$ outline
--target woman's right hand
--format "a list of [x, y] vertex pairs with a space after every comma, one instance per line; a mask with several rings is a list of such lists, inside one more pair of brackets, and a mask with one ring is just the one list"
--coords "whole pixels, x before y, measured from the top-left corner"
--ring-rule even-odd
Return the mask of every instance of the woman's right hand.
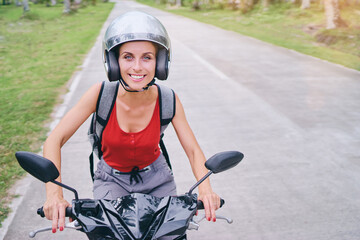
[[57, 195], [56, 196], [48, 197], [43, 207], [45, 215], [48, 220], [52, 220], [52, 232], [55, 233], [58, 227], [60, 231], [63, 231], [65, 226], [65, 213], [66, 207], [72, 206], [62, 197]]

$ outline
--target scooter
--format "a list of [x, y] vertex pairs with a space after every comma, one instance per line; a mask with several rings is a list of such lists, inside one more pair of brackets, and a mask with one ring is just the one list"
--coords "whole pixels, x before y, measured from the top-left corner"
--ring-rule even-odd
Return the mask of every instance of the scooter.
[[[136, 193], [122, 197], [112, 201], [100, 199], [79, 199], [77, 191], [71, 187], [57, 181], [59, 173], [55, 165], [49, 160], [36, 154], [29, 152], [17, 152], [15, 155], [21, 167], [30, 174], [44, 183], [51, 182], [73, 192], [75, 197], [72, 201], [72, 207], [66, 208], [66, 216], [75, 220], [68, 224], [64, 227], [78, 230], [85, 233], [89, 239], [103, 239], [108, 240], [112, 239], [135, 240], [153, 240], [160, 239], [165, 236], [171, 236], [165, 239], [181, 240], [186, 238], [186, 230], [198, 230], [200, 221], [205, 218], [205, 216], [195, 219], [197, 210], [204, 208], [202, 202], [197, 200], [197, 194], [192, 192], [195, 188], [213, 173], [218, 173], [229, 169], [235, 166], [243, 159], [244, 155], [236, 150], [217, 153], [206, 161], [205, 165], [209, 172], [190, 189], [187, 193], [177, 196], [171, 196], [160, 198], [144, 194]], [[29, 236], [34, 238], [37, 233], [45, 231], [51, 231], [52, 227], [48, 227], [31, 232]], [[223, 219], [230, 223], [233, 221], [225, 217], [217, 216], [217, 219]], [[42, 207], [37, 212], [40, 216], [45, 217]], [[221, 206], [225, 201], [221, 198]]]

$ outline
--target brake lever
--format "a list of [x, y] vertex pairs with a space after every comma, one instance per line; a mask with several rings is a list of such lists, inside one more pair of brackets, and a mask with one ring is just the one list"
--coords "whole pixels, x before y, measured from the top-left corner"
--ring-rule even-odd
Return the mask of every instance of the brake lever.
[[228, 224], [232, 224], [233, 223], [233, 219], [225, 217], [226, 216], [220, 216], [222, 215], [218, 216], [217, 214], [216, 219], [226, 220]]
[[[82, 228], [78, 222], [78, 221], [75, 220], [75, 221], [68, 223], [65, 224], [65, 228], [73, 229], [78, 230]], [[34, 238], [35, 237], [37, 233], [42, 232], [48, 231], [52, 231], [52, 227], [46, 227], [44, 228], [38, 229], [33, 231], [29, 233], [29, 237], [32, 238]]]

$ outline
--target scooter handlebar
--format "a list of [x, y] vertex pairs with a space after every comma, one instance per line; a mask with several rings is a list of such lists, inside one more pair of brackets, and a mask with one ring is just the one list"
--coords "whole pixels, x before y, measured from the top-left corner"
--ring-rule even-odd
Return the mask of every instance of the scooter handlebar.
[[[200, 200], [198, 200], [197, 207], [198, 210], [200, 210], [204, 209], [204, 206], [202, 201]], [[221, 198], [220, 199], [220, 208], [225, 204], [225, 200]]]
[[[71, 207], [67, 207], [65, 211], [65, 217], [72, 217], [73, 213], [72, 215], [72, 209]], [[45, 214], [43, 210], [43, 207], [42, 207], [37, 210], [37, 214], [41, 216], [43, 219], [45, 216]], [[197, 204], [197, 209], [200, 210], [204, 209], [204, 206], [202, 201], [200, 199]], [[220, 199], [220, 208], [225, 204], [225, 200], [221, 198]]]
[[[72, 208], [71, 207], [67, 207], [65, 211], [65, 217], [71, 217], [73, 216], [72, 212]], [[37, 214], [44, 218], [45, 216], [45, 214], [43, 210], [43, 207], [42, 207], [37, 210]], [[204, 209], [204, 206], [202, 201], [200, 200], [198, 200], [197, 207], [198, 210], [200, 210]], [[225, 204], [225, 200], [221, 198], [220, 199], [220, 208]]]
[[[72, 209], [71, 207], [67, 207], [65, 211], [65, 217], [71, 217], [72, 215]], [[45, 214], [43, 210], [43, 207], [42, 207], [37, 210], [37, 214], [40, 215], [43, 219], [45, 216]]]

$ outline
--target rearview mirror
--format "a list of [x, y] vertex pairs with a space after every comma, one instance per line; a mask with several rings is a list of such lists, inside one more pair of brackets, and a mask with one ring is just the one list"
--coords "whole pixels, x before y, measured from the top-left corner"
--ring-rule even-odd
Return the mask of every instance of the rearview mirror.
[[241, 152], [235, 151], [224, 151], [226, 152], [221, 152], [214, 155], [205, 162], [205, 167], [214, 173], [218, 173], [229, 169], [235, 166], [242, 160], [244, 156]]
[[244, 156], [241, 152], [235, 151], [224, 151], [226, 152], [221, 152], [214, 155], [205, 162], [205, 167], [210, 171], [201, 179], [193, 186], [192, 186], [187, 194], [192, 195], [193, 190], [198, 186], [207, 178], [213, 173], [217, 173], [222, 172], [236, 166], [243, 158]]
[[26, 171], [36, 178], [45, 183], [52, 181], [59, 177], [59, 173], [55, 165], [49, 160], [36, 154], [30, 152], [26, 152], [20, 151], [21, 152], [16, 152], [16, 154], [15, 155], [21, 167]]

